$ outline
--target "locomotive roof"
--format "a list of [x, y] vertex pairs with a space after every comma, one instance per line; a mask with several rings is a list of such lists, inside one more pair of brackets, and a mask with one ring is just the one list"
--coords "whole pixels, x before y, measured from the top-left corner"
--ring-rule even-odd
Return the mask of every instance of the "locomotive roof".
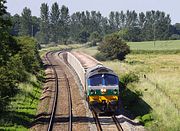
[[117, 76], [114, 72], [114, 71], [109, 68], [99, 64], [100, 65], [97, 65], [87, 70], [87, 75], [85, 76], [89, 77], [96, 74], [101, 74], [106, 73], [111, 74]]

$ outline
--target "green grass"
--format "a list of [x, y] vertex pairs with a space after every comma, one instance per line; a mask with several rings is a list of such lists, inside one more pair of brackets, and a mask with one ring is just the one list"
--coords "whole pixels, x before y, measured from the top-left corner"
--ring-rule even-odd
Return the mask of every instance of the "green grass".
[[[161, 131], [170, 131], [168, 130], [177, 131], [180, 129], [180, 104], [179, 100], [180, 96], [180, 64], [180, 54], [172, 52], [176, 50], [180, 50], [180, 41], [176, 40], [174, 41], [157, 41], [154, 48], [153, 42], [138, 42], [128, 43], [133, 50], [138, 50], [151, 51], [147, 53], [142, 52], [138, 54], [136, 53], [127, 55], [126, 60], [121, 62], [116, 60], [112, 61], [107, 61], [103, 62], [104, 65], [109, 67], [113, 69], [121, 79], [124, 74], [127, 74], [133, 72], [139, 76], [139, 82], [133, 83], [128, 84], [126, 91], [125, 101], [129, 102], [127, 109], [131, 111], [135, 116], [140, 116], [137, 118], [144, 122], [142, 123], [150, 130]], [[80, 50], [93, 56], [97, 53], [96, 47], [84, 48], [83, 46]], [[158, 50], [160, 53], [154, 53], [154, 50]], [[150, 119], [150, 121], [146, 121], [146, 119]], [[166, 52], [168, 49], [171, 52]], [[161, 53], [165, 52], [167, 53]]]
[[150, 51], [155, 50], [162, 50], [160, 51], [165, 50], [180, 50], [180, 40], [170, 40], [166, 41], [156, 41], [154, 45], [154, 41], [138, 42], [128, 42], [127, 44], [130, 46], [131, 50], [152, 50]]
[[[115, 70], [121, 79], [121, 75], [128, 72], [132, 71], [139, 75], [140, 79], [141, 80], [137, 83], [132, 84], [128, 85], [128, 88], [133, 92], [137, 92], [137, 91], [142, 93], [141, 99], [145, 102], [147, 103], [145, 104], [144, 102], [144, 106], [148, 106], [146, 104], [148, 104], [152, 109], [153, 110], [148, 113], [151, 113], [154, 119], [153, 123], [148, 128], [155, 130], [176, 130], [180, 129], [180, 117], [179, 113], [180, 105], [179, 99], [180, 95], [180, 66], [179, 68], [180, 62], [180, 55], [176, 54], [165, 55], [159, 54], [160, 55], [148, 54], [149, 55], [141, 54], [130, 54], [124, 62], [111, 61], [103, 62], [104, 64], [105, 65], [110, 67]], [[137, 108], [139, 107], [133, 108], [135, 107], [131, 108], [132, 112], [142, 111], [142, 108]], [[134, 105], [141, 107], [141, 106], [138, 102]], [[146, 75], [146, 79], [145, 80], [144, 75]]]
[[34, 119], [36, 114], [38, 104], [40, 95], [41, 95], [41, 84], [34, 75], [30, 75], [29, 73], [29, 78], [28, 82], [24, 83], [20, 83], [18, 87], [19, 87], [19, 91], [17, 95], [15, 97], [11, 98], [11, 102], [9, 106], [7, 108], [6, 112], [1, 113], [0, 122], [0, 130], [12, 130], [23, 131], [28, 130], [29, 126], [30, 128], [31, 123]]
[[97, 50], [97, 46], [93, 47], [83, 46], [81, 48], [73, 49], [76, 51], [80, 51], [90, 55], [93, 56], [98, 52]]

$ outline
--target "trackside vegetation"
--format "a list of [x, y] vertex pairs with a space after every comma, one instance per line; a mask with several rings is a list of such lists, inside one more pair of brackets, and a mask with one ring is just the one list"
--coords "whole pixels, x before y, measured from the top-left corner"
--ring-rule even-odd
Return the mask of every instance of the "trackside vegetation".
[[4, 5], [6, 1], [4, 0], [0, 0], [0, 130], [18, 130], [16, 129], [26, 130], [30, 125], [34, 117], [36, 110], [37, 104], [39, 100], [41, 85], [43, 79], [42, 66], [39, 55], [37, 43], [35, 39], [26, 36], [22, 37], [14, 37], [10, 35], [11, 21], [7, 15], [6, 8]]
[[107, 59], [111, 60], [115, 59], [124, 60], [126, 55], [131, 52], [129, 47], [122, 39], [118, 34], [114, 33], [115, 34], [108, 35], [105, 37], [103, 42], [99, 45], [98, 50], [100, 51], [96, 56], [97, 59], [100, 60], [107, 60]]
[[19, 128], [19, 127], [23, 129], [28, 127], [31, 123], [34, 118], [36, 111], [37, 103], [38, 105], [41, 89], [41, 83], [43, 79], [43, 74], [42, 67], [40, 59], [36, 42], [33, 38], [27, 37], [18, 37], [16, 38], [12, 38], [17, 44], [19, 48], [18, 52], [13, 56], [11, 56], [10, 60], [3, 67], [5, 68], [4, 72], [1, 73], [1, 77], [0, 78], [4, 81], [0, 81], [1, 89], [1, 98], [3, 97], [5, 99], [1, 99], [1, 106], [0, 125], [0, 129], [11, 129]]

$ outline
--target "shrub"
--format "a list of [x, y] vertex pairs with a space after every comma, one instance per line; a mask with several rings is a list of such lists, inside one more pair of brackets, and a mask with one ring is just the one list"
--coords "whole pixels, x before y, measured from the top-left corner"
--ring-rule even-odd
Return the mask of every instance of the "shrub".
[[97, 53], [95, 56], [96, 59], [100, 61], [104, 61], [107, 60], [106, 54], [102, 53]]
[[21, 50], [19, 53], [20, 57], [21, 55], [22, 62], [25, 67], [26, 71], [30, 72], [31, 73], [36, 74], [36, 72], [38, 72], [40, 68], [40, 60], [41, 62], [40, 57], [38, 51], [38, 45], [36, 41], [32, 38], [28, 37], [18, 37], [17, 39], [19, 46], [20, 44]]
[[119, 35], [115, 33], [115, 34], [108, 35], [105, 37], [103, 42], [99, 45], [98, 50], [101, 52], [99, 53], [103, 53], [105, 57], [111, 60], [116, 59], [122, 60], [126, 58], [125, 57], [129, 52], [130, 54], [130, 49], [128, 45], [121, 39]]
[[176, 34], [172, 34], [170, 38], [172, 40], [179, 40], [180, 39], [180, 35]]
[[91, 33], [90, 38], [91, 44], [90, 42], [89, 46], [96, 46], [97, 44], [97, 42], [101, 42], [102, 41], [102, 37], [100, 35], [96, 30], [95, 32]]
[[121, 79], [121, 83], [126, 86], [127, 86], [127, 84], [134, 82], [138, 82], [139, 80], [138, 74], [137, 76], [135, 73], [131, 72], [129, 73], [128, 73], [122, 76]]

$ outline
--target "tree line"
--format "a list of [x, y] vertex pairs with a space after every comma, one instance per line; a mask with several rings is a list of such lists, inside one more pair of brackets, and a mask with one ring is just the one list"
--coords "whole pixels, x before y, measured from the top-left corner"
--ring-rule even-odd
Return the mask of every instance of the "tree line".
[[10, 99], [12, 97], [19, 91], [18, 88], [18, 84], [21, 82], [27, 82], [28, 80], [28, 73], [37, 74], [40, 70], [40, 64], [41, 66], [40, 58], [38, 52], [38, 48], [36, 43], [37, 43], [35, 39], [28, 37], [13, 37], [11, 34], [12, 27], [12, 23], [8, 16], [8, 14], [4, 5], [7, 2], [4, 0], [0, 0], [0, 111], [4, 110], [6, 106], [7, 106]]
[[96, 37], [100, 40], [106, 35], [114, 32], [118, 32], [124, 40], [129, 41], [145, 41], [155, 40], [180, 39], [180, 22], [172, 26], [171, 21], [170, 15], [166, 14], [162, 11], [153, 11], [155, 10], [150, 11], [138, 13], [131, 11], [127, 10], [126, 12], [122, 11], [118, 12], [111, 11], [108, 17], [104, 17], [100, 12], [94, 11], [88, 11], [76, 12], [71, 15], [69, 13], [69, 9], [65, 6], [59, 7], [58, 3], [55, 2], [50, 9], [47, 3], [41, 4], [40, 11], [40, 17], [32, 16], [29, 8], [25, 7], [20, 15], [17, 14], [11, 17], [13, 25], [11, 30], [11, 34], [17, 36], [35, 36], [40, 43], [63, 43], [65, 44], [75, 42], [86, 43], [84, 42], [91, 41]]

